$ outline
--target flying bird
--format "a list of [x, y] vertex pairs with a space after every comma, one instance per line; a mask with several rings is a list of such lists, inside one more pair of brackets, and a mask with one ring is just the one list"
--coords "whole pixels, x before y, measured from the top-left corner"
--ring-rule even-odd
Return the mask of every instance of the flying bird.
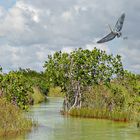
[[120, 17], [116, 23], [116, 24], [113, 30], [112, 29], [109, 24], [109, 27], [111, 32], [106, 36], [100, 40], [96, 42], [98, 43], [102, 43], [107, 42], [111, 40], [113, 40], [117, 35], [118, 38], [122, 36], [121, 30], [122, 30], [123, 25], [125, 17], [125, 13], [123, 13]]

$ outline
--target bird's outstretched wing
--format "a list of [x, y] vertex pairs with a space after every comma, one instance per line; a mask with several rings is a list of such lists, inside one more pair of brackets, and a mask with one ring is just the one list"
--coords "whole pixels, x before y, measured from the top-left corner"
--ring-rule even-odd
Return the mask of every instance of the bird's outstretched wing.
[[97, 42], [98, 43], [103, 43], [111, 40], [115, 38], [117, 36], [111, 32], [112, 33], [110, 33], [106, 36]]
[[125, 17], [125, 16], [124, 12], [118, 20], [114, 28], [114, 31], [118, 32], [121, 31], [124, 21]]

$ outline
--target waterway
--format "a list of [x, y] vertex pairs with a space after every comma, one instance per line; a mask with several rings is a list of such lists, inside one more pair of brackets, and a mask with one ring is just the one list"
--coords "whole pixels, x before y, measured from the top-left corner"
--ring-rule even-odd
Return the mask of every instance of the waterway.
[[37, 121], [39, 126], [38, 127], [33, 129], [30, 133], [22, 135], [15, 138], [1, 138], [0, 140], [140, 140], [140, 128], [137, 128], [135, 123], [127, 123], [117, 122], [106, 120], [95, 119], [79, 118], [70, 117], [64, 116], [60, 114], [60, 110], [62, 106], [63, 99], [61, 98], [49, 98], [47, 102], [42, 103], [38, 105], [34, 105], [29, 113], [29, 114], [33, 119]]

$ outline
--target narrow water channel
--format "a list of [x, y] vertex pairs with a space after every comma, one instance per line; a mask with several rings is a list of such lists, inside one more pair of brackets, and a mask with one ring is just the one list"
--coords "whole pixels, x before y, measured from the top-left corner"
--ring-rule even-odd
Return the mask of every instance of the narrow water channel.
[[[106, 120], [88, 119], [76, 118], [70, 117], [66, 117], [60, 114], [59, 112], [62, 106], [62, 99], [60, 98], [49, 98], [48, 102], [33, 106], [30, 112], [30, 114], [34, 119], [38, 121], [39, 127], [34, 129], [33, 131], [28, 134], [12, 139], [13, 140], [140, 140], [140, 129], [136, 127], [136, 124], [132, 124], [116, 122]], [[9, 139], [5, 139], [7, 140], [11, 140], [10, 137]]]

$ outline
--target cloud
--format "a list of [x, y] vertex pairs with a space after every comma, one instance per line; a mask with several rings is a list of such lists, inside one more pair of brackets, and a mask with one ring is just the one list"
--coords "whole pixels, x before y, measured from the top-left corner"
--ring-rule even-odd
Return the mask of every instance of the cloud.
[[0, 49], [1, 49], [0, 54], [1, 57], [0, 62], [1, 65], [4, 69], [4, 71], [14, 70], [20, 68], [18, 67], [26, 68], [30, 68], [40, 71], [44, 70], [43, 69], [42, 65], [43, 66], [48, 54], [52, 54], [55, 52], [51, 50], [50, 51], [48, 47], [44, 46], [45, 47], [40, 47], [40, 45], [34, 46], [29, 46], [28, 49], [25, 46], [15, 47], [7, 45], [8, 46], [1, 46]]
[[139, 56], [140, 52], [140, 47], [139, 49], [140, 45], [140, 40], [136, 40], [138, 39], [134, 40], [127, 40], [127, 41], [123, 43], [123, 47], [118, 50], [118, 52], [122, 57], [124, 64], [125, 64], [125, 68], [126, 68], [132, 71], [132, 72], [139, 73], [140, 73], [140, 68], [139, 70], [140, 66], [140, 60]]
[[[140, 27], [139, 29], [140, 17], [139, 13], [140, 11], [140, 4], [139, 0], [132, 1], [126, 0], [120, 0], [116, 1], [108, 0], [109, 1], [104, 0], [100, 1], [96, 0], [51, 0], [17, 0], [15, 4], [8, 9], [1, 5], [0, 8], [0, 42], [1, 56], [0, 63], [6, 70], [15, 69], [19, 67], [30, 67], [37, 70], [42, 70], [43, 62], [47, 59], [47, 55], [59, 50], [66, 51], [70, 52], [76, 48], [81, 47], [87, 49], [91, 49], [95, 47], [99, 48], [103, 50], [107, 51], [107, 53], [120, 54], [123, 56], [123, 61], [125, 68], [137, 73], [140, 72], [139, 68], [140, 66], [139, 58], [140, 48], [139, 49], [140, 43], [139, 39], [140, 33]], [[115, 39], [111, 42], [105, 44], [97, 45], [96, 40], [101, 38], [109, 32], [107, 25], [109, 23], [113, 27], [117, 19], [124, 11], [126, 14], [126, 18], [124, 24], [123, 32], [123, 36], [128, 36], [128, 40]]]
[[85, 48], [90, 50], [94, 50], [92, 49], [95, 48], [96, 46], [96, 48], [104, 51], [109, 54], [110, 52], [110, 48], [109, 50], [108, 46], [101, 44], [97, 44], [99, 45], [92, 43], [94, 44], [87, 44]]

